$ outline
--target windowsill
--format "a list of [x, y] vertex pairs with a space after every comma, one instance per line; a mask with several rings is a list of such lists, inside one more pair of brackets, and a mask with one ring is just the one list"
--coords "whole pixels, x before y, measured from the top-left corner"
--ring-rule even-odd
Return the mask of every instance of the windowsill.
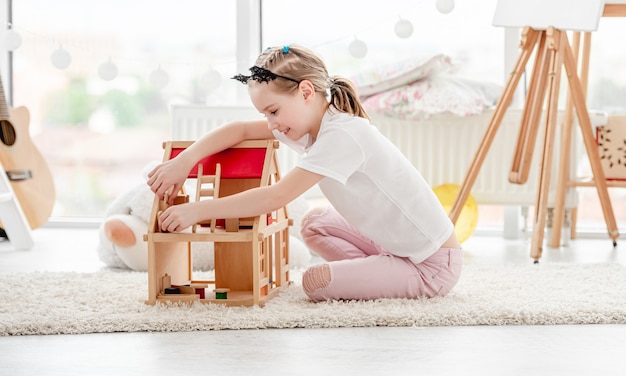
[[[99, 228], [104, 218], [92, 217], [53, 217], [42, 227], [49, 228], [61, 228], [63, 229], [74, 228], [80, 229]], [[577, 237], [583, 239], [599, 239], [608, 238], [606, 227], [596, 226], [578, 226], [577, 233]], [[499, 237], [503, 236], [503, 228], [499, 226], [479, 226], [475, 229], [474, 234], [482, 236]], [[532, 231], [526, 231], [528, 232], [520, 231], [520, 239], [529, 238], [532, 236]], [[626, 231], [620, 233], [619, 239], [626, 239]]]
[[103, 222], [103, 218], [97, 217], [51, 217], [48, 221], [43, 227], [48, 228], [65, 228], [63, 229], [72, 228], [98, 228], [101, 224]]

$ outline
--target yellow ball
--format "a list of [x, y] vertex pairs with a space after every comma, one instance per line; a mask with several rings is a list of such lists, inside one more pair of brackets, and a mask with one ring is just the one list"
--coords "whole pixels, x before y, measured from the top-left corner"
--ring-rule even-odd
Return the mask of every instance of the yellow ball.
[[[476, 227], [478, 220], [478, 207], [473, 197], [469, 195], [455, 224], [454, 230], [458, 241], [462, 243], [472, 235]], [[461, 188], [458, 184], [442, 184], [432, 189], [447, 213], [449, 214]]]

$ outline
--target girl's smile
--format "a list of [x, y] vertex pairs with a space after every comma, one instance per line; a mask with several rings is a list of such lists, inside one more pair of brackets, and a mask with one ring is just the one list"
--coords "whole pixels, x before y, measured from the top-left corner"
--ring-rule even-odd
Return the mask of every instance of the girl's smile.
[[314, 138], [316, 138], [320, 122], [327, 108], [328, 103], [325, 97], [316, 95], [315, 89], [309, 81], [303, 79], [293, 91], [285, 93], [277, 92], [273, 82], [267, 83], [254, 83], [247, 86], [252, 104], [267, 118], [269, 129], [280, 132], [292, 140], [298, 140], [308, 134]]

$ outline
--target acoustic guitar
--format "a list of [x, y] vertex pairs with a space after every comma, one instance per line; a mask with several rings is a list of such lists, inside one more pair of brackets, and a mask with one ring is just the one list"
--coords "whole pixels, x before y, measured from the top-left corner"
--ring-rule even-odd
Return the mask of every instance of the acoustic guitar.
[[0, 161], [4, 168], [16, 197], [29, 224], [32, 229], [38, 228], [47, 222], [51, 214], [56, 198], [53, 178], [46, 162], [31, 140], [29, 132], [30, 113], [25, 107], [18, 107], [14, 109], [9, 109], [5, 98], [2, 81], [0, 76]]

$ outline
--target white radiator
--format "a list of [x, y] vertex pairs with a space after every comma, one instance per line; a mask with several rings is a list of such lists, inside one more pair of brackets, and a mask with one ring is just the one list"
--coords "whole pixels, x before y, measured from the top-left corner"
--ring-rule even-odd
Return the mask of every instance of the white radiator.
[[[433, 187], [445, 183], [462, 184], [470, 164], [481, 142], [492, 115], [492, 110], [479, 115], [467, 117], [448, 115], [434, 116], [427, 120], [418, 122], [373, 115], [373, 122], [411, 161]], [[479, 204], [534, 206], [536, 197], [542, 139], [541, 128], [536, 144], [527, 184], [511, 184], [508, 180], [516, 145], [522, 114], [522, 110], [508, 110], [505, 115], [470, 193]], [[554, 147], [554, 152], [549, 203], [554, 201], [559, 147], [558, 142]], [[576, 170], [576, 162], [580, 160], [583, 149], [573, 143], [570, 170], [573, 174]], [[590, 112], [592, 126], [597, 126], [606, 123], [606, 113]], [[566, 207], [576, 207], [578, 199], [575, 189], [569, 189], [566, 196]], [[559, 113], [557, 122], [559, 126], [556, 133], [556, 140], [560, 140], [559, 131], [563, 113]], [[579, 132], [577, 122], [573, 133], [578, 136]]]
[[[418, 169], [432, 187], [446, 183], [462, 183], [474, 155], [481, 141], [492, 114], [489, 110], [481, 115], [466, 117], [447, 115], [434, 116], [428, 120], [418, 121], [401, 120], [372, 114], [373, 122], [385, 136], [389, 138], [409, 159]], [[508, 110], [493, 142], [471, 192], [478, 204], [525, 206], [533, 206], [535, 202], [538, 177], [538, 165], [540, 158], [541, 136], [538, 137], [528, 182], [522, 185], [508, 183], [508, 178], [519, 129], [521, 110]], [[199, 105], [178, 105], [172, 107], [172, 136], [174, 140], [195, 140], [207, 131], [228, 121], [254, 119], [263, 117], [252, 107], [211, 107]], [[287, 147], [280, 147], [278, 153], [283, 175], [294, 167], [298, 159], [298, 155]], [[566, 198], [566, 207], [576, 207], [578, 199], [575, 189], [569, 189]], [[592, 125], [605, 124], [606, 114], [591, 112]], [[575, 163], [579, 158], [580, 147], [573, 147], [571, 171], [576, 172]], [[556, 185], [556, 168], [553, 168], [553, 176], [551, 180], [551, 193]], [[555, 145], [554, 164], [558, 163], [558, 145]], [[314, 191], [309, 196], [319, 194]], [[574, 128], [575, 135], [580, 133]]]

